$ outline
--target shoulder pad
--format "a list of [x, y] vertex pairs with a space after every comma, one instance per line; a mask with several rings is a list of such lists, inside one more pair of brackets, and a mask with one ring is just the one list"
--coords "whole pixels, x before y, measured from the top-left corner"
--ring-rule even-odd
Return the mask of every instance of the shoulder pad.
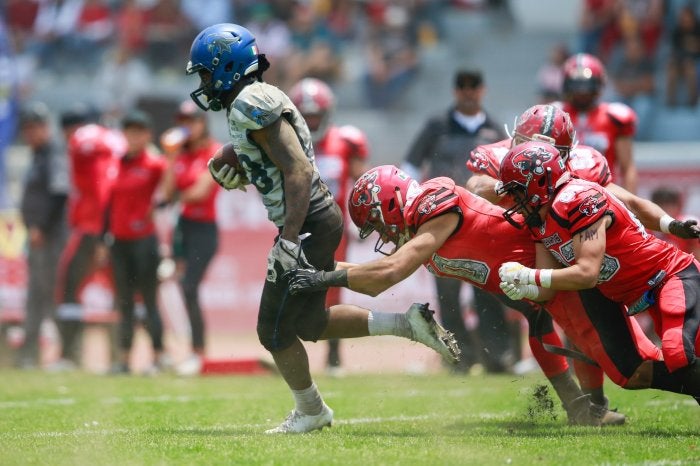
[[611, 182], [611, 175], [608, 162], [600, 152], [591, 146], [581, 145], [577, 145], [570, 153], [567, 163], [567, 167], [576, 177], [605, 186]]
[[341, 138], [355, 147], [354, 155], [362, 157], [366, 157], [369, 152], [367, 139], [365, 133], [357, 127], [350, 125], [345, 125], [338, 128], [338, 133]]
[[599, 220], [607, 212], [608, 198], [603, 188], [594, 183], [578, 180], [572, 180], [563, 187], [552, 204], [552, 216], [556, 222], [574, 234], [587, 228]]
[[605, 103], [606, 107], [605, 109], [606, 113], [620, 125], [632, 125], [636, 124], [637, 119], [636, 114], [633, 109], [622, 103], [616, 103]]
[[459, 205], [459, 196], [457, 192], [457, 187], [452, 179], [445, 177], [439, 177], [427, 181], [419, 185], [422, 191], [407, 207], [404, 215], [407, 225], [417, 230], [424, 223], [429, 220], [444, 213], [452, 210]]
[[291, 103], [282, 91], [275, 87], [264, 83], [253, 83], [243, 88], [243, 89], [234, 101], [230, 113], [229, 118], [243, 128], [255, 130], [260, 129], [268, 126], [277, 120]]

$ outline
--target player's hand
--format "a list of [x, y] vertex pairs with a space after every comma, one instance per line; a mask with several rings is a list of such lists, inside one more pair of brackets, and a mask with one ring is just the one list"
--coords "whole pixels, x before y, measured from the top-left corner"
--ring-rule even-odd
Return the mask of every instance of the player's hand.
[[283, 238], [279, 238], [268, 254], [267, 281], [277, 282], [277, 273], [284, 273], [294, 269], [313, 269], [313, 267], [308, 261], [305, 256], [301, 245]]
[[536, 299], [539, 294], [539, 288], [535, 285], [517, 285], [512, 283], [506, 282], [501, 282], [499, 285], [502, 290], [506, 296], [512, 300], [531, 299]]
[[697, 220], [691, 219], [683, 221], [677, 220], [673, 220], [669, 225], [669, 232], [674, 235], [680, 238], [687, 239], [700, 238], [700, 228], [697, 224]]
[[235, 168], [228, 165], [224, 165], [218, 170], [214, 169], [213, 162], [213, 158], [209, 160], [207, 165], [211, 175], [220, 186], [227, 190], [239, 189], [245, 192], [247, 191], [245, 186], [250, 183], [250, 182], [245, 175], [238, 172]]
[[288, 280], [288, 285], [290, 293], [293, 295], [300, 293], [306, 293], [324, 290], [328, 288], [329, 286], [326, 279], [326, 272], [310, 268], [312, 269], [296, 269], [288, 271], [284, 274], [284, 278]]
[[504, 262], [499, 268], [499, 276], [502, 282], [511, 283], [517, 285], [535, 285], [535, 270], [528, 268], [517, 262]]

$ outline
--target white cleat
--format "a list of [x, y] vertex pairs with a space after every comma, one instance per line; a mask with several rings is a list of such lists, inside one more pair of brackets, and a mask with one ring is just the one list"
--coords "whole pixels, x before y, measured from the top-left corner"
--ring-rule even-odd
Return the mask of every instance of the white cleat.
[[283, 423], [276, 427], [265, 431], [266, 434], [290, 434], [305, 433], [317, 430], [322, 430], [323, 427], [331, 427], [333, 419], [333, 410], [324, 403], [322, 410], [318, 415], [306, 415], [296, 410], [292, 410]]
[[411, 339], [421, 343], [433, 349], [437, 352], [449, 363], [455, 363], [459, 361], [461, 351], [460, 350], [453, 334], [442, 327], [433, 317], [434, 311], [430, 310], [427, 304], [414, 303], [409, 309], [406, 314], [406, 318], [411, 328], [412, 335]]

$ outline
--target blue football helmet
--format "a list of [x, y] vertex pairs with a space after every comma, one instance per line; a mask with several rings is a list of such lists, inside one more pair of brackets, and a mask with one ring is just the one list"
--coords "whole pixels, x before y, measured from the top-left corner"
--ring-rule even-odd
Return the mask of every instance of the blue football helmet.
[[255, 38], [246, 28], [232, 23], [222, 23], [206, 28], [197, 35], [192, 44], [190, 54], [190, 60], [187, 65], [186, 71], [187, 75], [199, 74], [201, 80], [200, 87], [190, 94], [195, 103], [204, 110], [220, 111], [223, 107], [223, 96], [243, 77], [258, 70], [258, 51]]

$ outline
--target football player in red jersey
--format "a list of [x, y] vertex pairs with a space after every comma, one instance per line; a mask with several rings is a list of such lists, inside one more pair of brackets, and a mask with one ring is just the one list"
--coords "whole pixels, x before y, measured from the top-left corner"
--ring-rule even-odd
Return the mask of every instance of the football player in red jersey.
[[174, 368], [179, 375], [188, 376], [200, 374], [206, 347], [205, 324], [199, 298], [199, 288], [208, 267], [218, 248], [218, 234], [216, 208], [216, 199], [220, 190], [215, 181], [210, 175], [207, 166], [209, 158], [221, 147], [221, 143], [210, 135], [207, 116], [192, 100], [181, 103], [175, 116], [177, 126], [166, 131], [161, 138], [161, 146], [171, 162], [166, 172], [163, 184], [165, 198], [170, 201], [179, 201], [181, 207], [173, 236], [173, 254], [190, 324], [191, 340], [191, 354]]
[[526, 226], [536, 244], [536, 269], [508, 260], [499, 269], [502, 290], [512, 299], [528, 299], [546, 301], [554, 295], [554, 290], [583, 290], [595, 287], [606, 296], [619, 304], [619, 314], [649, 312], [660, 338], [664, 364], [655, 364], [649, 377], [653, 380], [665, 379], [667, 390], [692, 395], [700, 404], [700, 365], [697, 358], [700, 353], [700, 301], [696, 298], [700, 292], [700, 263], [691, 255], [649, 234], [629, 210], [614, 196], [600, 185], [572, 177], [555, 146], [540, 142], [526, 142], [512, 148], [503, 160], [500, 169], [501, 184], [497, 192], [508, 195], [514, 205], [503, 213], [508, 221], [521, 228]]
[[[315, 155], [315, 160], [321, 176], [341, 209], [344, 219], [347, 215], [347, 195], [349, 191], [348, 182], [357, 180], [367, 169], [368, 147], [366, 135], [358, 128], [350, 125], [340, 126], [333, 125], [332, 118], [335, 102], [333, 92], [327, 84], [317, 78], [305, 78], [297, 83], [290, 89], [289, 96], [306, 121], [311, 133]], [[330, 339], [327, 360], [327, 369], [330, 374], [337, 374], [340, 368], [339, 339]], [[334, 255], [335, 261], [346, 261], [348, 236], [344, 234]], [[328, 290], [326, 297], [326, 307], [340, 304], [340, 288], [333, 288]]]
[[470, 153], [466, 168], [475, 173], [467, 182], [467, 189], [496, 204], [502, 205], [509, 202], [496, 192], [501, 162], [512, 146], [527, 141], [540, 141], [552, 143], [558, 150], [569, 171], [576, 177], [600, 184], [605, 187], [625, 204], [640, 220], [649, 229], [672, 234], [678, 238], [695, 239], [700, 236], [700, 230], [692, 219], [677, 220], [670, 216], [660, 207], [651, 201], [638, 197], [612, 181], [607, 160], [594, 148], [577, 143], [577, 133], [569, 116], [565, 111], [553, 105], [536, 105], [523, 112], [516, 120], [513, 137], [493, 144], [480, 146]]
[[126, 114], [121, 122], [122, 130], [128, 146], [118, 162], [118, 169], [111, 191], [108, 215], [108, 230], [112, 237], [110, 252], [116, 295], [115, 303], [121, 315], [118, 359], [112, 369], [113, 373], [130, 373], [129, 362], [134, 333], [135, 307], [134, 294], [139, 291], [146, 311], [146, 328], [150, 336], [155, 361], [147, 371], [154, 373], [159, 371], [163, 355], [163, 326], [157, 303], [157, 270], [160, 259], [158, 241], [152, 215], [155, 206], [154, 195], [162, 180], [168, 162], [164, 158], [150, 150], [152, 139], [152, 125], [150, 116], [141, 111], [135, 110]]
[[92, 115], [90, 110], [81, 105], [62, 114], [61, 122], [67, 141], [72, 186], [68, 199], [68, 215], [70, 235], [59, 264], [59, 275], [58, 306], [56, 314], [59, 331], [62, 341], [61, 359], [52, 366], [57, 370], [72, 367], [79, 363], [77, 348], [82, 337], [83, 313], [79, 300], [80, 287], [90, 270], [94, 259], [103, 247], [102, 240], [105, 224], [105, 213], [112, 183], [116, 173], [118, 156], [124, 152], [126, 143], [120, 133], [91, 122]]
[[606, 81], [606, 73], [602, 62], [593, 55], [581, 53], [568, 58], [563, 65], [564, 78], [563, 89], [564, 101], [562, 107], [570, 116], [581, 142], [594, 148], [604, 155], [613, 176], [613, 180], [632, 193], [636, 193], [637, 185], [637, 173], [633, 158], [633, 138], [635, 134], [637, 117], [634, 111], [625, 104], [600, 102], [599, 98]]
[[[360, 229], [360, 237], [366, 237], [375, 230], [381, 234], [374, 249], [381, 250], [387, 242], [398, 246], [392, 254], [382, 259], [364, 264], [340, 263], [334, 272], [319, 272], [312, 270], [298, 270], [293, 273], [290, 285], [292, 292], [312, 291], [331, 286], [345, 286], [355, 291], [374, 296], [409, 276], [423, 263], [431, 273], [460, 279], [505, 298], [499, 286], [499, 278], [495, 272], [502, 262], [517, 257], [526, 262], [534, 264], [535, 248], [527, 231], [515, 229], [505, 220], [502, 209], [458, 186], [450, 178], [435, 178], [420, 185], [394, 166], [382, 166], [370, 170], [357, 181], [351, 195], [349, 207], [353, 221]], [[594, 292], [581, 298], [578, 293], [562, 293], [546, 307], [575, 344], [591, 359], [601, 366], [614, 382], [627, 388], [648, 388], [650, 382], [640, 377], [660, 355], [658, 349], [645, 336], [635, 321], [624, 314], [604, 311], [610, 309], [610, 302]], [[550, 320], [541, 321], [541, 308], [531, 303], [506, 300], [506, 304], [523, 312], [530, 323], [530, 342], [533, 353], [561, 399], [572, 423], [590, 425], [618, 424], [624, 422], [624, 416], [608, 410], [602, 391], [584, 396], [570, 376], [565, 358], [545, 349], [562, 346]], [[606, 334], [596, 332], [596, 325], [601, 317], [607, 318]]]

